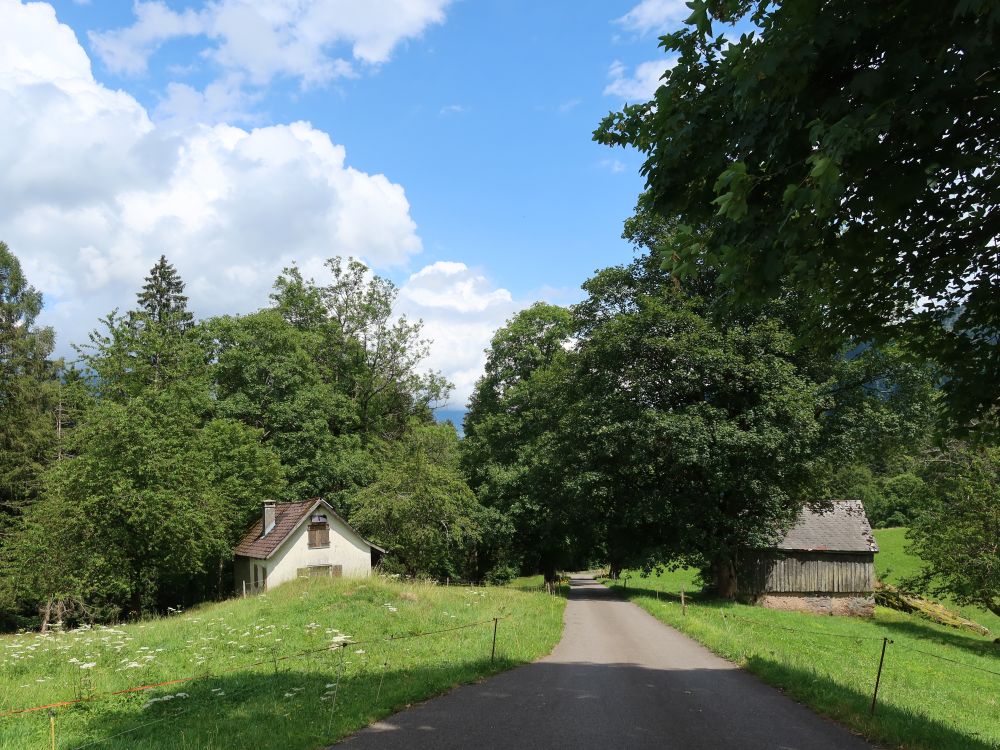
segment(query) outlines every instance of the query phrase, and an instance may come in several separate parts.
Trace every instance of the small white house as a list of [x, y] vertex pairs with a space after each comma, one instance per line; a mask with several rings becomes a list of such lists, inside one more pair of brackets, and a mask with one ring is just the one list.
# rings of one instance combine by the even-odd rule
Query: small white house
[[301, 576], [361, 577], [368, 576], [384, 550], [370, 542], [354, 529], [322, 498], [314, 498], [306, 501], [286, 503], [264, 502], [261, 516], [247, 531], [235, 550], [235, 585], [237, 593], [262, 591]]

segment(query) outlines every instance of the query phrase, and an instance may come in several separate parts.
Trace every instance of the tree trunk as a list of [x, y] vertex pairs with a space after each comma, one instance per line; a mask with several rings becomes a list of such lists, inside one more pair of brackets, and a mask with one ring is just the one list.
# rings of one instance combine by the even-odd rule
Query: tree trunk
[[717, 595], [726, 599], [735, 599], [737, 594], [737, 577], [734, 562], [729, 559], [716, 559], [712, 564], [713, 583]]
[[616, 563], [609, 563], [609, 578], [616, 581], [619, 580], [622, 570], [622, 566]]

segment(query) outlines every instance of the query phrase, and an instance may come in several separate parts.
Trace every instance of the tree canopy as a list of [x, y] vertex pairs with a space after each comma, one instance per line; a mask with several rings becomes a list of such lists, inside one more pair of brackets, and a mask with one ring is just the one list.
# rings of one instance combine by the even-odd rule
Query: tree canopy
[[[664, 52], [677, 60], [650, 102], [632, 104], [604, 119], [594, 136], [601, 143], [639, 148], [646, 158], [643, 169], [654, 213], [677, 228], [660, 250], [662, 262], [680, 277], [712, 269], [728, 293], [720, 298], [733, 306], [757, 305], [795, 290], [805, 313], [803, 336], [838, 349], [847, 341], [904, 342], [909, 351], [939, 363], [945, 373], [949, 413], [958, 425], [997, 421], [1000, 404], [1000, 267], [998, 257], [1000, 174], [1000, 71], [995, 54], [1000, 6], [986, 0], [970, 0], [948, 8], [908, 2], [861, 3], [847, 1], [798, 3], [769, 0], [693, 1], [686, 27], [660, 39]], [[742, 18], [753, 30], [736, 39], [729, 27]]]

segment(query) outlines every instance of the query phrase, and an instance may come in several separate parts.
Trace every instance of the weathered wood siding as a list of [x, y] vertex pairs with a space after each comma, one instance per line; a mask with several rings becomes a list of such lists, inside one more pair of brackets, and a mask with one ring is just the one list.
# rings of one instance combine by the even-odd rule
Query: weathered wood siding
[[874, 579], [874, 554], [803, 552], [770, 557], [762, 556], [751, 560], [744, 578], [746, 585], [740, 587], [753, 594], [770, 593], [859, 593], [872, 591]]

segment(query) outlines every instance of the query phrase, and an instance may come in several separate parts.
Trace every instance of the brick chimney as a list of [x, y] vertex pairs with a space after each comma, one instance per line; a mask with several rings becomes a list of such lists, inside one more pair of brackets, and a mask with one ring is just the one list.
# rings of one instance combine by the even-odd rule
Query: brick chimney
[[263, 531], [262, 536], [266, 536], [273, 528], [275, 524], [275, 501], [263, 501]]

